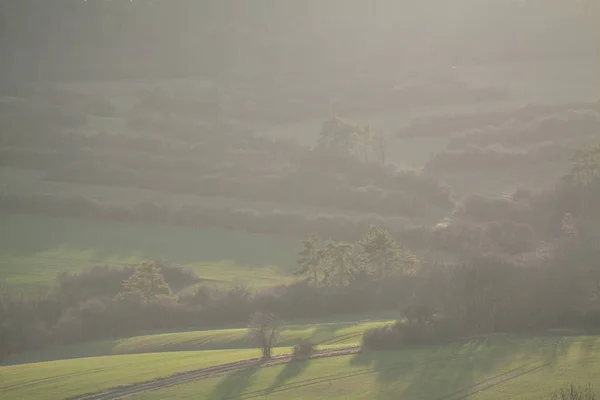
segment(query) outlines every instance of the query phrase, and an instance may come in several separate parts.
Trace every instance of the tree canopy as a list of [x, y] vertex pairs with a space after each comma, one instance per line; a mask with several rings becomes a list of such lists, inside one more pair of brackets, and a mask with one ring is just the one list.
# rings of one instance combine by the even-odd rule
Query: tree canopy
[[141, 298], [147, 305], [163, 295], [170, 295], [171, 291], [169, 286], [166, 282], [162, 273], [156, 262], [150, 261], [145, 261], [136, 267], [133, 273], [128, 279], [123, 282], [124, 292], [124, 296], [133, 296]]

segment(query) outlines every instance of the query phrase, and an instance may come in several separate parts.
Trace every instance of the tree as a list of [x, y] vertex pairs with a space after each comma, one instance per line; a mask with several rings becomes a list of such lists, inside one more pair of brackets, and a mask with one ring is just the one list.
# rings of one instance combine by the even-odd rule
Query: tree
[[400, 259], [398, 246], [396, 242], [391, 236], [388, 231], [377, 226], [371, 225], [368, 231], [364, 233], [358, 244], [362, 250], [361, 255], [361, 259], [367, 268], [375, 271], [379, 279], [389, 274], [394, 267], [399, 263]]
[[414, 265], [417, 261], [416, 257], [409, 251], [401, 251], [399, 246], [387, 230], [376, 226], [372, 225], [357, 243], [361, 250], [360, 258], [364, 266], [372, 271], [374, 271], [379, 279], [389, 276], [395, 270], [400, 270], [404, 271]]
[[162, 295], [170, 295], [171, 293], [169, 286], [164, 279], [164, 277], [160, 269], [154, 261], [145, 261], [136, 267], [133, 273], [128, 279], [123, 282], [123, 286], [125, 290], [124, 294], [127, 295], [139, 296], [147, 305]]
[[344, 286], [349, 284], [352, 280], [355, 271], [356, 263], [353, 244], [339, 243], [329, 240], [325, 244], [323, 251], [323, 259], [326, 260], [328, 268], [325, 271], [325, 281], [329, 283], [333, 282], [335, 284], [339, 286]]
[[298, 255], [297, 263], [301, 266], [299, 270], [295, 272], [295, 275], [307, 275], [314, 285], [319, 285], [319, 276], [321, 265], [321, 259], [323, 255], [323, 251], [318, 248], [319, 242], [318, 236], [314, 233], [311, 233], [307, 239], [302, 242], [302, 248]]
[[248, 327], [248, 337], [252, 340], [259, 346], [262, 352], [263, 359], [267, 360], [271, 358], [271, 352], [272, 348], [279, 340], [279, 332], [280, 326], [278, 318], [274, 314], [261, 311], [259, 311], [251, 315]]

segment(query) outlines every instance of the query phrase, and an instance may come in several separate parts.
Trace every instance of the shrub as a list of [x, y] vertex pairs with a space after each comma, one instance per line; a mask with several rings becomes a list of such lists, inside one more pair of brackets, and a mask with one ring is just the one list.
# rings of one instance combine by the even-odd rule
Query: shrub
[[596, 400], [594, 388], [590, 384], [583, 386], [578, 386], [572, 383], [567, 386], [562, 388], [555, 392], [551, 394], [550, 399], [553, 400]]
[[302, 339], [301, 337], [293, 347], [293, 359], [308, 359], [313, 354], [315, 345], [311, 341], [307, 339]]
[[407, 346], [433, 344], [456, 340], [465, 334], [460, 324], [453, 320], [449, 319], [440, 319], [426, 323], [398, 321], [392, 325], [369, 329], [363, 335], [362, 348], [369, 350], [395, 349]]

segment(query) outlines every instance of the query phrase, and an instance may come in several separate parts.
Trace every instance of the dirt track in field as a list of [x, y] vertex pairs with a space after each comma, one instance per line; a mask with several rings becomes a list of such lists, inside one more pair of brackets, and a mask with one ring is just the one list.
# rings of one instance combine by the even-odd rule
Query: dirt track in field
[[[67, 400], [111, 400], [122, 399], [148, 391], [156, 390], [186, 383], [192, 381], [231, 373], [252, 366], [265, 367], [288, 362], [292, 360], [292, 356], [288, 354], [274, 357], [268, 361], [263, 361], [259, 358], [223, 364], [191, 371], [187, 371], [162, 378], [158, 378], [150, 381], [137, 383], [111, 388], [101, 392], [82, 395], [71, 397]], [[359, 346], [349, 346], [335, 349], [317, 350], [311, 358], [321, 358], [355, 354], [360, 351]]]
[[[258, 358], [228, 363], [196, 370], [183, 372], [166, 377], [138, 383], [110, 388], [105, 391], [71, 397], [67, 400], [114, 400], [126, 398], [149, 391], [158, 390], [194, 381], [232, 373], [248, 367], [266, 367], [286, 363], [292, 360], [292, 354], [287, 354], [274, 357], [268, 361], [264, 361]], [[361, 370], [335, 374], [294, 382], [280, 386], [275, 389], [261, 389], [232, 397], [222, 400], [242, 400], [251, 399], [275, 393], [297, 389], [308, 386], [319, 384], [360, 376], [373, 374], [404, 367], [404, 365], [392, 365], [387, 367], [375, 368], [366, 368]], [[443, 396], [435, 400], [462, 400], [548, 366], [553, 363], [551, 362], [534, 366], [530, 365], [524, 365], [485, 379], [474, 384]], [[360, 351], [360, 346], [353, 345], [331, 349], [316, 350], [311, 359], [358, 354]], [[332, 344], [356, 335], [350, 334], [342, 335], [330, 339], [325, 343]], [[456, 356], [449, 359], [425, 361], [422, 364], [426, 364], [463, 358], [468, 356]]]

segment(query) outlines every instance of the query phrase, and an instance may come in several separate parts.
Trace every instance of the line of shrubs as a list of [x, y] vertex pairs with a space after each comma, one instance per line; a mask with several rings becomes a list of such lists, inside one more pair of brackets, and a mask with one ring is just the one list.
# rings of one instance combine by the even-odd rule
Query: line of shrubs
[[474, 129], [482, 129], [488, 126], [494, 126], [501, 125], [510, 121], [514, 121], [519, 124], [523, 124], [539, 118], [559, 113], [563, 113], [572, 110], [593, 110], [600, 111], [600, 99], [592, 101], [581, 101], [557, 104], [529, 104], [518, 108], [505, 111], [496, 111], [430, 116], [421, 117], [413, 119], [409, 125], [398, 133], [401, 137], [442, 137], [453, 136]]
[[[403, 296], [396, 291], [401, 288], [408, 295], [413, 277], [399, 278], [382, 283], [368, 282], [347, 287], [315, 287], [302, 282], [259, 290], [253, 290], [239, 282], [231, 287], [221, 288], [203, 282], [192, 291], [188, 290], [178, 297], [163, 297], [149, 303], [132, 301], [116, 296], [123, 288], [123, 277], [131, 273], [131, 267], [98, 267], [76, 274], [61, 274], [57, 279], [57, 284], [50, 292], [34, 296], [10, 296], [0, 291], [0, 359], [12, 354], [43, 347], [141, 334], [146, 332], [195, 328], [208, 328], [226, 325], [244, 325], [255, 310], [267, 310], [289, 319], [316, 318], [389, 309], [393, 309]], [[173, 287], [192, 285], [202, 279], [181, 268], [161, 265], [165, 282]]]
[[600, 309], [595, 292], [599, 277], [597, 270], [588, 268], [585, 264], [599, 256], [597, 246], [582, 251], [581, 243], [573, 242], [550, 257], [524, 267], [497, 258], [479, 257], [466, 264], [451, 266], [424, 274], [428, 278], [420, 282], [409, 302], [403, 309], [397, 322], [387, 326], [367, 330], [363, 336], [363, 347], [370, 350], [393, 349], [414, 345], [435, 344], [476, 336], [500, 333], [543, 333], [553, 329], [569, 329], [591, 333], [600, 331]]
[[[456, 254], [468, 254], [484, 251], [502, 254], [517, 254], [531, 251], [535, 246], [538, 235], [527, 222], [529, 206], [516, 204], [516, 211], [511, 209], [513, 201], [502, 199], [497, 200], [484, 198], [479, 202], [467, 201], [456, 217], [433, 227], [415, 225], [403, 217], [383, 217], [376, 214], [355, 215], [333, 214], [309, 215], [297, 212], [271, 211], [261, 212], [249, 209], [233, 210], [190, 205], [170, 206], [148, 202], [132, 204], [111, 204], [79, 196], [66, 197], [55, 195], [21, 195], [5, 194], [0, 197], [0, 211], [4, 212], [108, 220], [123, 222], [150, 222], [195, 228], [223, 228], [258, 233], [294, 235], [300, 237], [315, 232], [324, 237], [333, 237], [354, 242], [371, 225], [377, 225], [389, 231], [401, 243], [409, 248], [421, 251], [426, 250], [449, 252]], [[510, 202], [509, 208], [496, 204], [498, 202]], [[546, 215], [541, 212], [540, 219]]]
[[448, 145], [448, 149], [460, 149], [470, 145], [484, 147], [494, 145], [499, 145], [509, 148], [528, 148], [542, 143], [570, 139], [570, 141], [598, 137], [600, 129], [600, 110], [589, 110], [570, 111], [559, 114], [555, 114], [526, 122], [512, 120], [499, 125], [488, 126], [478, 129], [468, 131], [461, 135], [451, 139]]

